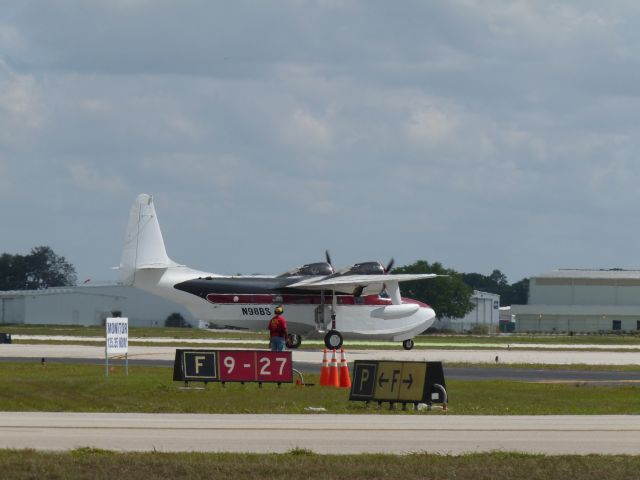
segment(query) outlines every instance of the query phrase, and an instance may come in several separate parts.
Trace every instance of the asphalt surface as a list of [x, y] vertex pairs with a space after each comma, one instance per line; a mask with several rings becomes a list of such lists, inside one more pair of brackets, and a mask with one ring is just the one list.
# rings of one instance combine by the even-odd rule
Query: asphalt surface
[[[640, 382], [640, 352], [583, 351], [509, 350], [496, 352], [489, 350], [414, 350], [410, 351], [374, 350], [355, 350], [347, 353], [347, 358], [351, 366], [356, 359], [365, 360], [375, 359], [384, 360], [443, 361], [446, 379], [475, 380], [499, 380], [541, 382], [574, 382], [600, 384], [631, 384]], [[47, 362], [104, 364], [104, 347], [82, 345], [40, 344], [15, 344], [0, 344], [0, 362], [41, 362], [42, 358]], [[129, 365], [172, 367], [176, 349], [186, 347], [156, 346], [129, 346]], [[293, 355], [294, 368], [304, 373], [319, 373], [323, 355], [322, 350], [294, 350]], [[617, 365], [636, 365], [638, 370], [588, 370], [572, 368], [572, 364]], [[449, 363], [467, 361], [487, 366], [459, 367], [448, 367]], [[530, 368], [501, 368], [499, 364], [506, 365], [513, 363], [528, 364]], [[553, 370], [535, 367], [540, 363], [557, 364]], [[110, 359], [112, 365], [122, 364], [124, 360]]]
[[190, 414], [140, 414], [0, 412], [0, 448], [30, 448], [42, 450], [65, 450], [82, 447], [90, 447], [121, 451], [129, 451], [284, 452], [296, 448], [308, 449], [321, 454], [387, 453], [402, 454], [421, 452], [448, 454], [495, 451], [513, 451], [550, 454], [640, 454], [640, 416], [472, 416], [420, 415], [402, 416], [380, 415], [212, 415]]
[[[82, 447], [92, 447], [123, 451], [196, 451], [283, 452], [296, 448], [304, 448], [319, 453], [394, 453], [427, 452], [447, 454], [494, 451], [514, 451], [550, 454], [640, 454], [640, 416], [470, 416], [433, 414], [417, 415], [341, 415], [319, 414], [295, 415], [229, 415], [65, 413], [53, 412], [0, 412], [0, 448], [31, 448], [43, 450], [64, 450]], [[447, 379], [616, 384], [640, 382], [640, 370], [583, 370], [572, 368], [571, 363], [618, 364], [622, 365], [637, 364], [637, 352], [571, 352], [572, 356], [566, 357], [564, 352], [533, 351], [524, 353], [534, 359], [530, 368], [510, 368], [495, 366], [495, 352], [450, 350], [400, 352], [372, 350], [349, 353], [350, 364], [354, 359], [442, 360]], [[0, 345], [0, 362], [54, 362], [104, 364], [104, 347], [73, 345], [14, 345]], [[130, 347], [130, 364], [168, 368], [172, 366], [176, 347]], [[293, 356], [294, 367], [306, 373], [318, 372], [322, 357], [322, 351], [296, 351]], [[447, 361], [465, 361], [474, 356], [483, 360], [485, 367], [447, 367]], [[501, 351], [498, 362], [517, 363], [524, 358], [511, 351]], [[555, 369], [535, 368], [536, 363], [565, 363], [566, 367]], [[121, 364], [124, 360], [110, 359], [111, 364]]]
[[[621, 351], [603, 350], [544, 350], [534, 349], [530, 350], [520, 349], [459, 349], [414, 349], [410, 351], [398, 350], [384, 350], [376, 349], [347, 351], [347, 358], [349, 362], [360, 359], [373, 360], [417, 361], [440, 361], [444, 363], [503, 364], [522, 364], [535, 365], [539, 364], [560, 365], [585, 364], [590, 365], [640, 365], [640, 350]], [[104, 358], [104, 347], [73, 344], [15, 344], [0, 344], [0, 357], [92, 358], [97, 359]], [[129, 345], [129, 359], [173, 360], [176, 348], [188, 348], [183, 346], [147, 346]], [[322, 350], [293, 350], [293, 361], [320, 364], [322, 359]], [[201, 348], [203, 347], [194, 345], [190, 348]], [[229, 349], [233, 348], [230, 344]]]

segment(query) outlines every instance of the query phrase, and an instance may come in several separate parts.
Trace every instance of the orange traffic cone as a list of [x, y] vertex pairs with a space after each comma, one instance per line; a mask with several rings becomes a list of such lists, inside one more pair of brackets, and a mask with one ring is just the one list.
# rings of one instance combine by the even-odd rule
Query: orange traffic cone
[[346, 358], [345, 351], [342, 347], [341, 350], [340, 374], [340, 388], [351, 388], [351, 381], [349, 369]]
[[328, 381], [327, 386], [339, 388], [340, 384], [340, 381], [338, 368], [336, 355], [336, 351], [337, 350], [333, 349], [332, 359], [331, 360], [329, 370], [329, 377]]
[[320, 386], [328, 386], [329, 378], [329, 368], [327, 356], [327, 349], [325, 348], [324, 350], [321, 370], [320, 379]]

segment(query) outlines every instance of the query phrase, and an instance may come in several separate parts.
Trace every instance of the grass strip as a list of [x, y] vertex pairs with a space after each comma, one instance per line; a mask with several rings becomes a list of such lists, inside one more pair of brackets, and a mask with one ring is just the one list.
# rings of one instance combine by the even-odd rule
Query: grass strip
[[355, 455], [319, 455], [303, 449], [296, 449], [284, 454], [175, 453], [118, 453], [109, 451], [84, 448], [62, 453], [42, 452], [30, 450], [0, 450], [0, 474], [4, 480], [22, 480], [39, 478], [72, 480], [91, 479], [187, 479], [191, 480], [236, 478], [241, 479], [303, 479], [352, 480], [395, 479], [482, 480], [487, 479], [538, 480], [577, 478], [582, 480], [621, 479], [637, 478], [640, 467], [640, 457], [618, 455], [550, 456], [509, 453], [490, 453], [449, 456], [428, 454], [390, 455], [375, 454]]
[[[259, 332], [220, 330], [213, 330], [194, 328], [146, 327], [129, 327], [129, 337], [152, 338], [163, 337], [177, 339], [183, 338], [188, 339], [263, 339], [267, 340], [268, 336], [265, 324], [265, 332]], [[1, 325], [0, 331], [14, 335], [34, 335], [100, 337], [105, 337], [105, 326], [53, 325]]]
[[[183, 390], [181, 382], [172, 382], [172, 370], [168, 368], [130, 366], [128, 378], [122, 366], [116, 366], [107, 378], [101, 365], [48, 364], [44, 368], [38, 363], [7, 363], [0, 363], [0, 410], [9, 411], [139, 412], [144, 413], [307, 413], [306, 407], [322, 407], [329, 413], [370, 414], [406, 414], [410, 415], [443, 414], [440, 410], [424, 413], [389, 409], [387, 404], [380, 406], [348, 401], [349, 390], [317, 386], [318, 375], [305, 375], [305, 381], [317, 385], [306, 387], [285, 384], [280, 388], [273, 384], [266, 384], [261, 388], [253, 383], [208, 384], [204, 390]], [[567, 384], [547, 384], [489, 380], [475, 381], [452, 380], [447, 382], [449, 398], [449, 414], [524, 415], [568, 414], [640, 414], [640, 386], [594, 386], [578, 382]]]

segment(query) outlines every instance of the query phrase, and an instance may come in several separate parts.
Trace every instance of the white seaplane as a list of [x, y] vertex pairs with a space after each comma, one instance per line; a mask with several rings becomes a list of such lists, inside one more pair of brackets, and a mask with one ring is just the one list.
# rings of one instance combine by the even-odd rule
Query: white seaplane
[[327, 251], [326, 262], [310, 263], [276, 276], [260, 276], [256, 275], [228, 276], [194, 270], [171, 260], [167, 255], [152, 196], [141, 193], [136, 199], [131, 210], [119, 269], [122, 282], [184, 305], [205, 328], [232, 328], [265, 331], [276, 306], [281, 305], [285, 308], [289, 337], [287, 343], [290, 348], [297, 348], [304, 338], [323, 338], [328, 349], [341, 348], [344, 339], [369, 339], [400, 341], [407, 351], [414, 346], [413, 338], [431, 326], [437, 316], [431, 306], [401, 296], [399, 282], [432, 278], [436, 274], [389, 274], [393, 260], [385, 267], [378, 262], [359, 263], [338, 271], [334, 270]]

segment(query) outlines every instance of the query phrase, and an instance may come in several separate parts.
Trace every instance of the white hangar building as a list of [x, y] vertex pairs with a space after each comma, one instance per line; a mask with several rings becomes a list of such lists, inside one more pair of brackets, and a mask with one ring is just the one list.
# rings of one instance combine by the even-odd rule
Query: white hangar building
[[499, 327], [499, 316], [500, 296], [496, 294], [474, 290], [470, 300], [474, 307], [472, 311], [462, 318], [453, 318], [447, 317], [440, 319], [436, 319], [433, 326], [438, 329], [447, 330], [463, 333], [471, 331], [475, 326], [482, 325], [486, 326], [490, 332], [497, 332]]
[[84, 326], [103, 325], [104, 319], [116, 314], [129, 318], [130, 326], [148, 327], [163, 326], [166, 319], [171, 313], [180, 313], [187, 322], [194, 326], [199, 325], [194, 317], [183, 307], [156, 296], [134, 288], [120, 285], [107, 285], [103, 286], [83, 286], [30, 290], [0, 291], [0, 324], [32, 324], [80, 325]]
[[528, 305], [512, 305], [511, 313], [515, 315], [517, 332], [573, 332], [588, 333], [611, 332], [631, 332], [640, 331], [640, 270], [582, 270], [573, 269], [553, 271], [530, 279]]

